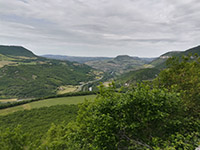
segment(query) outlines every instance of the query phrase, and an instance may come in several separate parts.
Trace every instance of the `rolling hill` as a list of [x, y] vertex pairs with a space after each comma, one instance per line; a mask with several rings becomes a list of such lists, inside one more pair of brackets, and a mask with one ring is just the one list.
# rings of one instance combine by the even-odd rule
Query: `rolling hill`
[[180, 51], [170, 51], [172, 52], [168, 52], [162, 55], [151, 62], [150, 64], [155, 67], [156, 65], [158, 68], [162, 68], [162, 65], [165, 64], [166, 60], [171, 57], [173, 56], [177, 56], [180, 52], [181, 53]]
[[90, 81], [95, 80], [98, 75], [98, 71], [84, 64], [74, 63], [67, 61], [55, 60], [39, 57], [34, 54], [30, 51], [22, 47], [14, 46], [0, 46], [0, 98], [9, 98], [13, 97], [20, 98], [31, 98], [47, 96], [56, 94], [58, 90], [60, 90], [60, 86], [74, 85], [79, 86], [81, 81], [81, 83]]
[[147, 80], [151, 80], [153, 79], [159, 74], [160, 70], [156, 68], [142, 68], [144, 69], [140, 69], [135, 71], [131, 71], [122, 75], [119, 78], [118, 76], [117, 82], [124, 83], [122, 84], [128, 85], [139, 82]]
[[187, 50], [183, 51], [174, 51], [168, 52], [162, 55], [156, 59], [151, 62], [150, 64], [155, 67], [159, 68], [163, 68], [165, 67], [165, 63], [167, 59], [173, 56], [180, 57], [185, 56], [189, 54], [196, 54], [200, 55], [200, 46], [196, 46], [198, 47], [191, 48]]
[[74, 56], [56, 55], [42, 55], [42, 57], [53, 59], [62, 60], [67, 60], [72, 62], [76, 62], [83, 63], [99, 70], [101, 70], [105, 72], [110, 72], [114, 73], [119, 74], [132, 70], [134, 70], [139, 67], [140, 67], [144, 64], [146, 64], [150, 62], [156, 58], [145, 58], [133, 57], [126, 55], [120, 55], [114, 58], [110, 57], [80, 57]]
[[147, 64], [149, 59], [141, 58], [137, 57], [133, 57], [126, 55], [120, 55], [112, 59], [107, 60], [95, 61], [91, 61], [84, 63], [94, 68], [99, 70], [103, 70], [105, 72], [109, 72], [116, 75], [119, 75], [124, 73], [127, 72], [141, 68], [143, 68], [145, 64]]
[[120, 76], [115, 80], [121, 84], [125, 84], [127, 83], [129, 84], [134, 83], [138, 81], [151, 80], [156, 77], [156, 76], [162, 69], [166, 68], [166, 63], [167, 59], [173, 56], [180, 57], [185, 56], [189, 54], [196, 54], [200, 55], [200, 46], [199, 46], [183, 51], [171, 51], [166, 53], [155, 59], [151, 62], [148, 64], [153, 67], [151, 68], [144, 68], [133, 71], [126, 73], [121, 76]]
[[182, 52], [179, 54], [178, 55], [178, 56], [182, 55], [195, 54], [195, 53], [199, 55], [200, 57], [200, 45], [195, 47]]

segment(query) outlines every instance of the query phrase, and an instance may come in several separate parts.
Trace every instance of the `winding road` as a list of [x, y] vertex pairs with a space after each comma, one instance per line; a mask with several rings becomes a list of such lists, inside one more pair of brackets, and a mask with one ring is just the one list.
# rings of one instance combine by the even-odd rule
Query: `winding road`
[[78, 87], [77, 91], [80, 92], [78, 91], [82, 91], [82, 89], [85, 85], [94, 83], [100, 81], [102, 79], [103, 79], [104, 76], [101, 77], [101, 78], [93, 80], [94, 81], [89, 81], [85, 83], [84, 83]]

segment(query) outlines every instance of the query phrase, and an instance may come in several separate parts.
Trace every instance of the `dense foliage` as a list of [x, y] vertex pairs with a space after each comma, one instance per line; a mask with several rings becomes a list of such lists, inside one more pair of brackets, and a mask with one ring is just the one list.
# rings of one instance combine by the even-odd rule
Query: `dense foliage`
[[[23, 147], [30, 146], [29, 148], [30, 148], [34, 149], [35, 145], [37, 148], [41, 143], [43, 138], [50, 127], [52, 123], [57, 125], [62, 123], [65, 125], [69, 122], [73, 120], [75, 120], [78, 108], [76, 105], [56, 105], [58, 106], [45, 107], [37, 109], [26, 110], [17, 112], [4, 116], [0, 116], [0, 150], [11, 150], [9, 149], [18, 150], [23, 149], [22, 147], [20, 148], [15, 147], [17, 143], [18, 144], [22, 143]], [[21, 139], [20, 138], [20, 137], [25, 137]]]
[[182, 98], [185, 102], [190, 110], [188, 111], [198, 111], [195, 114], [199, 112], [200, 100], [199, 102], [200, 96], [200, 92], [199, 94], [200, 88], [200, 77], [199, 79], [200, 73], [200, 58], [196, 55], [191, 55], [189, 56], [180, 58], [178, 57], [173, 57], [169, 59], [167, 63], [168, 65], [168, 69], [163, 70], [155, 81], [156, 85], [164, 87], [169, 89], [176, 89], [176, 91], [181, 93]]
[[[72, 150], [81, 149], [85, 150], [94, 149], [99, 150], [106, 149], [104, 150], [127, 149], [161, 149], [165, 148], [172, 149], [184, 148], [189, 149], [193, 149], [197, 146], [199, 134], [198, 133], [199, 125], [198, 125], [191, 121], [192, 125], [188, 129], [190, 123], [185, 116], [186, 111], [185, 106], [178, 93], [170, 92], [166, 89], [152, 89], [148, 86], [140, 85], [137, 88], [124, 94], [115, 92], [116, 91], [114, 87], [109, 87], [109, 89], [101, 88], [101, 93], [95, 101], [94, 103], [85, 102], [80, 108], [76, 122], [71, 123], [61, 131], [61, 133], [66, 132], [63, 136], [54, 138], [54, 134], [50, 134], [47, 138], [52, 139], [43, 145], [43, 149], [47, 148], [50, 149], [68, 149]], [[55, 128], [54, 126], [54, 130], [61, 130], [61, 127]], [[53, 142], [55, 145], [51, 146]]]

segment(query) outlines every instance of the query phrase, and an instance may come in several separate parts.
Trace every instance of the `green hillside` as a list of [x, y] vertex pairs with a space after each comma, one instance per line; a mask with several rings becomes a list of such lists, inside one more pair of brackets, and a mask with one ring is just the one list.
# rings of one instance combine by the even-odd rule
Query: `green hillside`
[[23, 47], [19, 46], [1, 46], [0, 44], [0, 54], [8, 56], [19, 56], [32, 57], [36, 57], [36, 55], [35, 55], [30, 51]]
[[[1, 58], [0, 65], [0, 98], [11, 98], [15, 97], [20, 98], [26, 98], [41, 97], [56, 94], [60, 86], [75, 85], [80, 86], [80, 82], [87, 82], [93, 80], [97, 77], [97, 71], [86, 65], [82, 64], [74, 63], [67, 61], [54, 60], [38, 57], [31, 52], [25, 49], [26, 48], [8, 46], [8, 52], [6, 52], [6, 46], [1, 46], [3, 50], [0, 53]], [[13, 49], [13, 55], [11, 54]]]
[[159, 75], [159, 72], [165, 68], [166, 68], [166, 63], [167, 59], [173, 57], [171, 56], [182, 57], [183, 55], [185, 56], [189, 54], [196, 54], [200, 55], [200, 46], [198, 46], [193, 48], [192, 48], [185, 51], [171, 51], [164, 54], [154, 60], [150, 63], [150, 66], [153, 66], [153, 68], [148, 68], [140, 69], [126, 73], [121, 76], [117, 78], [117, 82], [122, 83], [120, 84], [129, 83], [134, 83], [138, 81], [150, 80], [155, 78], [158, 73]]
[[182, 57], [183, 55], [185, 56], [189, 54], [195, 54], [195, 53], [199, 55], [200, 55], [200, 46], [199, 46], [183, 51], [176, 51], [168, 52], [162, 55], [158, 58], [154, 60], [150, 63], [151, 65], [161, 69], [162, 68], [166, 67], [165, 66], [165, 63], [167, 59], [173, 56]]
[[200, 46], [199, 46], [192, 48], [182, 52], [182, 53], [179, 54], [179, 56], [182, 55], [195, 54], [195, 53], [199, 55], [200, 55]]
[[154, 60], [150, 63], [152, 66], [155, 66], [159, 68], [163, 68], [159, 66], [163, 66], [164, 63], [165, 65], [166, 60], [171, 57], [174, 56], [176, 56], [180, 53], [182, 52], [176, 51], [170, 51], [172, 52], [168, 52], [162, 55]]
[[141, 69], [134, 71], [129, 72], [124, 74], [117, 79], [117, 83], [118, 82], [122, 84], [130, 84], [143, 81], [146, 80], [150, 80], [155, 78], [157, 74], [158, 75], [160, 71], [161, 70], [154, 68], [143, 68], [145, 69]]

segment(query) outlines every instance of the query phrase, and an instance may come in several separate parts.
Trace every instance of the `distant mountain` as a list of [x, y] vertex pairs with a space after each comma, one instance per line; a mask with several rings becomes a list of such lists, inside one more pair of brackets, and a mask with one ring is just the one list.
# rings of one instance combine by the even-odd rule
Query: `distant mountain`
[[58, 55], [42, 55], [42, 57], [53, 59], [62, 60], [67, 60], [73, 62], [86, 63], [84, 62], [93, 61], [106, 60], [113, 59], [110, 57], [82, 57], [72, 56]]
[[145, 61], [145, 62], [149, 63], [156, 59], [156, 57], [151, 57], [147, 58], [143, 57], [140, 57], [140, 59]]
[[104, 70], [102, 71], [107, 72], [116, 73], [114, 74], [119, 75], [129, 71], [135, 70], [141, 68], [143, 68], [145, 64], [149, 63], [149, 60], [151, 60], [146, 58], [133, 57], [126, 55], [120, 55], [112, 59], [106, 60], [95, 61], [91, 61], [84, 63], [94, 68], [100, 70]]
[[67, 61], [56, 60], [43, 58], [44, 57], [39, 57], [34, 54], [30, 51], [22, 47], [10, 46], [0, 46], [0, 98], [4, 98], [15, 97], [19, 98], [32, 97], [41, 97], [56, 94], [60, 89], [64, 89], [67, 85], [75, 86], [79, 86], [81, 82], [87, 82], [91, 80], [95, 80], [100, 74], [98, 71], [84, 64], [74, 63]]
[[134, 59], [135, 60], [139, 60], [141, 59], [137, 57], [133, 57], [126, 55], [120, 55], [114, 58], [115, 61], [132, 61]]
[[53, 59], [62, 60], [67, 60], [72, 62], [76, 62], [83, 63], [92, 67], [96, 69], [101, 70], [105, 72], [109, 72], [117, 74], [121, 74], [125, 72], [127, 72], [131, 70], [134, 70], [141, 67], [145, 64], [147, 64], [156, 58], [145, 58], [133, 57], [126, 55], [120, 55], [114, 58], [110, 57], [79, 57], [73, 56], [55, 55], [42, 55], [42, 57]]

